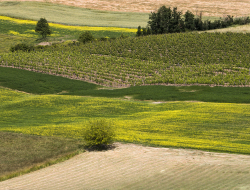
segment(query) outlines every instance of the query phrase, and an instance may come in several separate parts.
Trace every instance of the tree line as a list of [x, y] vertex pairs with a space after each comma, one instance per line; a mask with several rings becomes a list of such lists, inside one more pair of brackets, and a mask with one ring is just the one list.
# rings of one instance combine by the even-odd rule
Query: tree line
[[148, 25], [145, 29], [138, 25], [138, 29], [135, 36], [143, 36], [153, 34], [176, 33], [191, 31], [200, 31], [216, 29], [225, 28], [234, 25], [242, 25], [250, 23], [250, 17], [245, 17], [235, 18], [232, 16], [228, 15], [223, 19], [211, 21], [209, 20], [202, 21], [202, 12], [199, 17], [195, 17], [195, 16], [192, 12], [188, 11], [183, 15], [181, 11], [177, 11], [177, 6], [172, 9], [162, 5], [157, 12], [152, 12], [149, 18]]

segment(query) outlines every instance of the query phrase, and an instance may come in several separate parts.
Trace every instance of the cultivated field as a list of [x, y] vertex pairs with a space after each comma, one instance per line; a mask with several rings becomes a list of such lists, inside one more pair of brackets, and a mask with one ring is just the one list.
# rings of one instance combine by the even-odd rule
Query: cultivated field
[[27, 53], [23, 52], [3, 54], [0, 60], [0, 65], [59, 75], [96, 83], [102, 85], [116, 87], [125, 87], [139, 85], [151, 85], [156, 84], [171, 85], [176, 84], [189, 85], [200, 84], [230, 86], [250, 86], [250, 70], [249, 63], [250, 59], [249, 54], [250, 46], [249, 42], [250, 38], [250, 34], [226, 33], [183, 33], [181, 34], [175, 34], [157, 35], [135, 38], [120, 39], [106, 42], [98, 42], [81, 45], [55, 46]]
[[[104, 11], [74, 7], [62, 5], [48, 3], [32, 2], [10, 2], [0, 1], [0, 15], [11, 16], [11, 17], [27, 19], [36, 20], [36, 21], [44, 17], [50, 22], [55, 23], [61, 23], [69, 25], [94, 26], [114, 27], [137, 28], [139, 25], [146, 26], [149, 17], [149, 13], [138, 13], [134, 12], [132, 13], [128, 13], [109, 11]], [[67, 12], [67, 14], [64, 13]]]
[[[22, 1], [0, 1], [0, 92], [0, 156], [0, 182], [0, 189], [122, 189], [250, 189], [250, 171], [249, 163], [250, 145], [250, 73], [249, 58], [250, 44], [249, 25], [239, 26], [207, 32], [195, 32], [176, 34], [156, 35], [134, 38], [137, 25], [146, 26], [149, 13], [156, 10], [162, 5], [176, 7], [183, 11], [189, 10], [198, 15], [202, 11], [203, 19], [217, 19], [228, 14], [235, 16], [249, 16], [250, 4], [248, 0], [232, 1], [227, 0], [174, 1], [166, 0], [150, 1], [87, 0], [53, 1], [47, 0], [38, 2]], [[12, 179], [8, 179], [64, 160], [81, 152], [84, 144], [82, 132], [90, 122], [98, 119], [106, 119], [116, 131], [115, 146], [110, 150], [102, 152], [85, 152], [65, 162], [28, 174]], [[9, 52], [9, 47], [19, 42], [40, 43], [34, 29], [39, 17], [48, 17], [53, 33], [48, 42], [58, 43], [48, 47], [38, 47], [32, 52]], [[95, 38], [106, 37], [115, 37], [118, 39], [81, 44], [70, 41], [59, 43], [68, 40], [75, 40], [85, 30], [91, 31]], [[117, 38], [124, 33], [128, 38]], [[23, 149], [18, 155], [18, 145]], [[229, 31], [242, 33], [227, 33]], [[218, 31], [223, 33], [209, 33]]]
[[47, 189], [60, 190], [64, 190], [72, 189], [76, 190], [89, 189], [98, 189], [123, 190], [127, 189], [146, 190], [156, 189], [177, 190], [181, 189], [186, 190], [193, 190], [202, 189], [206, 190], [223, 189], [250, 189], [250, 163], [249, 156], [242, 155], [205, 152], [196, 150], [146, 147], [132, 144], [127, 144], [115, 143], [115, 149], [104, 152], [87, 152], [62, 163], [19, 177], [9, 180], [0, 183], [0, 190], [10, 189], [41, 190]]
[[[183, 11], [189, 10], [193, 12], [199, 11], [198, 12], [202, 11], [204, 15], [209, 16], [220, 16], [229, 14], [236, 16], [249, 16], [250, 4], [249, 0], [233, 0], [235, 1], [229, 0], [193, 0], [148, 0], [146, 1], [142, 0], [122, 0], [124, 1], [116, 0], [57, 0], [35, 0], [42, 2], [48, 2], [67, 5], [81, 7], [91, 9], [104, 10], [109, 11], [132, 12], [138, 12], [149, 13], [157, 10], [160, 6], [164, 5], [168, 7], [177, 7]], [[18, 0], [21, 1], [28, 1], [26, 0]]]

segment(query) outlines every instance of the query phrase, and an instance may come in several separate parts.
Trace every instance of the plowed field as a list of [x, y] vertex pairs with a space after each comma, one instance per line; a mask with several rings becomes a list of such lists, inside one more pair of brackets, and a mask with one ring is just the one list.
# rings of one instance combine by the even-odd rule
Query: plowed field
[[35, 172], [11, 179], [0, 183], [0, 190], [5, 190], [9, 189], [16, 190], [42, 190], [46, 189], [61, 190], [67, 190], [72, 189], [76, 190], [89, 189], [144, 189], [196, 189], [250, 189], [250, 155], [242, 155], [219, 153], [206, 152], [197, 150], [146, 147], [138, 145], [115, 143], [115, 148], [111, 150], [100, 152], [86, 152], [75, 157], [69, 160], [40, 170]]

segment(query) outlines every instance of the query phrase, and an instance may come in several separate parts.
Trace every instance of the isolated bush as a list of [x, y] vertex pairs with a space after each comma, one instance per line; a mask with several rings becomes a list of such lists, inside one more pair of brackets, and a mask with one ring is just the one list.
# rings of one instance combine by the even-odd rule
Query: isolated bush
[[107, 145], [112, 144], [115, 134], [113, 129], [109, 123], [105, 120], [98, 120], [90, 122], [88, 126], [83, 133], [83, 137], [85, 141], [87, 147], [92, 148], [101, 149], [107, 147]]
[[39, 33], [39, 34], [43, 36], [41, 37], [45, 39], [47, 36], [48, 35], [50, 35], [52, 33], [50, 29], [49, 25], [46, 19], [44, 18], [40, 18], [40, 19], [37, 23], [37, 24], [35, 28], [35, 32]]
[[92, 34], [88, 31], [84, 32], [79, 36], [78, 41], [84, 43], [86, 43], [94, 40], [94, 38]]
[[29, 52], [33, 50], [34, 50], [34, 46], [25, 44], [26, 43], [19, 43], [21, 44], [16, 44], [16, 45], [11, 47], [10, 50], [11, 52], [18, 51], [22, 51]]

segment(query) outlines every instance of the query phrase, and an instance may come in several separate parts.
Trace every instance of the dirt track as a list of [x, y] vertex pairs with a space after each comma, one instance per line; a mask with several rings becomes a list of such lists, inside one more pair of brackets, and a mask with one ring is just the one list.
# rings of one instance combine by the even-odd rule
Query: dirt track
[[250, 189], [250, 155], [245, 155], [227, 154], [206, 152], [195, 150], [162, 148], [144, 147], [139, 145], [115, 143], [116, 149], [100, 152], [86, 152], [67, 161], [25, 175], [1, 182], [0, 183], [0, 190], [58, 190], [109, 189], [197, 189]]

